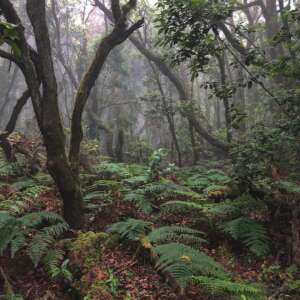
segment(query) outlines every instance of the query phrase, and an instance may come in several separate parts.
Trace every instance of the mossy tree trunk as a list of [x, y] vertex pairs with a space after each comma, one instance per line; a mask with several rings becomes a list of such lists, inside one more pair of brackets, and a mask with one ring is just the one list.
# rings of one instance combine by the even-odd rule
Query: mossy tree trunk
[[69, 158], [66, 153], [65, 137], [59, 109], [57, 85], [53, 63], [50, 39], [46, 17], [46, 0], [27, 0], [27, 13], [32, 26], [37, 49], [36, 52], [27, 42], [24, 33], [24, 27], [13, 5], [10, 0], [1, 0], [0, 5], [1, 11], [8, 22], [19, 25], [16, 28], [18, 36], [17, 45], [20, 51], [20, 57], [3, 52], [1, 56], [15, 62], [23, 72], [39, 127], [42, 134], [47, 154], [47, 165], [49, 172], [55, 181], [64, 203], [64, 217], [72, 228], [79, 228], [84, 224], [82, 196], [79, 177], [79, 170], [80, 146], [83, 134], [81, 126], [82, 116], [87, 100], [104, 63], [112, 49], [127, 39], [130, 34], [143, 25], [143, 20], [138, 21], [128, 28], [127, 23], [128, 15], [135, 6], [137, 1], [130, 1], [121, 7], [118, 0], [111, 0], [112, 9], [116, 24], [112, 32], [101, 41], [91, 64], [79, 84], [75, 100], [75, 106], [72, 117], [71, 140]]

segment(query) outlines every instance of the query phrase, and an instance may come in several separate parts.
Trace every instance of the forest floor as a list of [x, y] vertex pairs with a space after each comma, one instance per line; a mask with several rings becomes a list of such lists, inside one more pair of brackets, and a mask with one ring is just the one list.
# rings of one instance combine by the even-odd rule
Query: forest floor
[[[179, 288], [175, 281], [164, 273], [156, 270], [151, 257], [149, 247], [142, 247], [136, 243], [122, 243], [113, 240], [100, 246], [88, 241], [89, 234], [106, 232], [111, 224], [132, 218], [151, 222], [157, 227], [166, 225], [187, 226], [207, 233], [209, 243], [201, 246], [199, 250], [212, 257], [238, 282], [262, 283], [268, 266], [275, 266], [275, 258], [271, 255], [258, 260], [237, 242], [211, 230], [195, 210], [187, 214], [183, 211], [162, 213], [161, 208], [164, 204], [174, 201], [192, 201], [199, 204], [204, 198], [216, 207], [224, 200], [237, 197], [230, 179], [223, 171], [214, 168], [209, 174], [207, 167], [181, 170], [179, 176], [173, 172], [162, 173], [159, 182], [146, 183], [147, 166], [105, 163], [96, 167], [95, 174], [83, 174], [84, 190], [86, 210], [86, 225], [82, 232], [71, 231], [64, 239], [70, 243], [82, 243], [82, 249], [68, 247], [63, 260], [68, 262], [68, 272], [72, 273], [72, 280], [63, 276], [52, 278], [41, 264], [35, 269], [25, 250], [18, 252], [15, 258], [11, 259], [7, 250], [0, 260], [0, 295], [10, 290], [15, 294], [23, 297], [10, 299], [47, 300], [53, 299], [116, 300], [172, 300], [179, 299]], [[25, 211], [49, 211], [61, 214], [62, 206], [56, 189], [47, 174], [41, 173], [31, 178], [19, 176], [2, 177], [0, 191], [3, 199], [10, 199], [19, 195], [28, 205]], [[198, 300], [218, 299], [222, 300], [231, 299], [229, 295], [212, 295], [200, 285], [190, 284], [183, 299]], [[143, 198], [140, 202], [131, 201], [127, 194], [136, 195], [137, 192], [143, 194]], [[295, 300], [300, 299], [295, 293], [293, 298], [281, 298]], [[270, 272], [266, 276], [280, 276], [274, 272]], [[33, 193], [26, 193], [31, 189], [37, 190]]]

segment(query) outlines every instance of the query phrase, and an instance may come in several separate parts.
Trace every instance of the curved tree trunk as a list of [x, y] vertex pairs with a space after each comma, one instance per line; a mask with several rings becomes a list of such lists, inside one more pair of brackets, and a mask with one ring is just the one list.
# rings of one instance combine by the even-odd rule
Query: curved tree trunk
[[[53, 63], [51, 47], [46, 16], [46, 0], [27, 0], [27, 14], [32, 25], [37, 48], [37, 52], [30, 47], [26, 40], [21, 20], [10, 0], [0, 0], [0, 6], [1, 12], [8, 22], [18, 25], [16, 29], [18, 36], [17, 45], [20, 51], [20, 58], [2, 51], [0, 55], [18, 64], [24, 74], [39, 127], [42, 134], [47, 154], [47, 165], [49, 172], [55, 181], [62, 197], [64, 204], [64, 217], [71, 227], [80, 228], [83, 223], [83, 207], [79, 176], [79, 169], [80, 147], [82, 136], [81, 124], [83, 111], [91, 90], [110, 51], [128, 38], [128, 36], [143, 24], [143, 20], [140, 20], [128, 28], [127, 23], [128, 14], [136, 6], [136, 1], [131, 1], [121, 8], [119, 0], [111, 0], [114, 16], [117, 24], [109, 35], [100, 42], [94, 58], [78, 87], [72, 121], [71, 144], [69, 159], [66, 154], [64, 131], [60, 117], [57, 86]], [[40, 91], [40, 82], [43, 87]]]

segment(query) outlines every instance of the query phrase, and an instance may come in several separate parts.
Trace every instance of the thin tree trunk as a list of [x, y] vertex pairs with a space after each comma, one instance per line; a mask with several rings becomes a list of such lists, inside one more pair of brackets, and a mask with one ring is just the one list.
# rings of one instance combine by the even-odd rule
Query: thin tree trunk
[[225, 59], [224, 54], [222, 54], [217, 57], [219, 64], [220, 71], [220, 75], [221, 87], [223, 96], [222, 98], [224, 105], [225, 111], [225, 115], [227, 134], [227, 140], [228, 144], [230, 144], [232, 140], [232, 123], [230, 107], [228, 95], [227, 97], [226, 92], [226, 78]]
[[169, 128], [172, 138], [177, 154], [177, 158], [178, 166], [182, 168], [182, 157], [180, 148], [179, 143], [177, 137], [174, 120], [172, 117], [172, 112], [170, 112], [164, 91], [159, 76], [156, 71], [150, 60], [150, 65], [153, 71], [155, 78], [155, 80], [158, 86], [161, 96], [161, 98], [163, 106], [164, 113], [167, 119]]
[[115, 157], [116, 161], [120, 163], [123, 162], [123, 157], [124, 139], [124, 131], [121, 129], [118, 130], [117, 141], [115, 153]]
[[291, 229], [292, 233], [292, 255], [293, 263], [300, 267], [300, 208], [297, 208], [292, 211]]

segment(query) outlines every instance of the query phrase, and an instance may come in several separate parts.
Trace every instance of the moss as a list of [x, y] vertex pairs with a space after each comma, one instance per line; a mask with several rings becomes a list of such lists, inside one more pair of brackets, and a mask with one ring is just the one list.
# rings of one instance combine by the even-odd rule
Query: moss
[[77, 238], [67, 245], [70, 251], [70, 259], [73, 267], [78, 270], [78, 280], [74, 284], [74, 288], [83, 296], [85, 300], [109, 300], [114, 298], [111, 296], [105, 283], [108, 278], [108, 274], [101, 265], [102, 263], [101, 258], [102, 249], [105, 245], [109, 235], [102, 232], [85, 232], [79, 234]]
[[106, 282], [109, 277], [107, 272], [97, 265], [96, 267], [92, 268], [89, 272], [83, 275], [80, 280], [76, 285], [77, 289], [80, 291], [81, 295], [85, 295], [84, 299], [103, 300], [101, 299], [106, 300], [113, 299], [112, 295], [110, 293], [106, 284]]
[[88, 270], [96, 264], [101, 262], [101, 249], [108, 237], [108, 234], [101, 232], [97, 233], [93, 232], [87, 232], [83, 233], [80, 233], [78, 237], [71, 243], [70, 248], [70, 255], [72, 264], [78, 267], [83, 271]]
[[105, 247], [109, 249], [112, 249], [118, 246], [120, 243], [121, 238], [119, 234], [111, 234], [108, 238], [105, 243]]
[[111, 300], [115, 299], [113, 297], [107, 289], [107, 288], [104, 282], [102, 281], [97, 282], [93, 283], [86, 295], [85, 294], [84, 300]]

